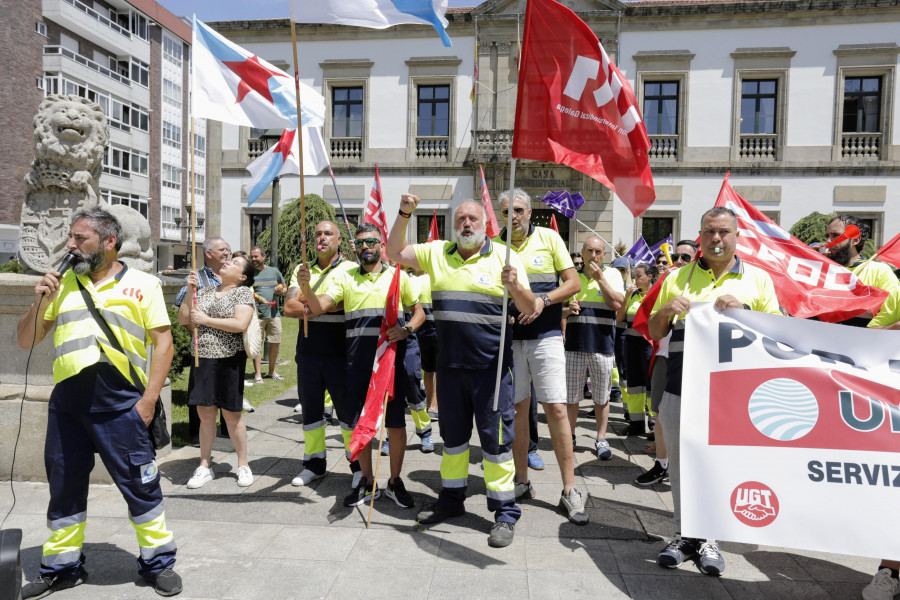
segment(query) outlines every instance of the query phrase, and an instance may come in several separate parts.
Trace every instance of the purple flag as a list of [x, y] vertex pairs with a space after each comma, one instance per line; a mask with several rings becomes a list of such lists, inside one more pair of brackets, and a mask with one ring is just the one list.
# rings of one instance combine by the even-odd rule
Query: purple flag
[[657, 258], [661, 252], [661, 248], [660, 248], [662, 244], [669, 244], [670, 250], [669, 248], [670, 255], [674, 250], [674, 242], [673, 237], [670, 233], [670, 235], [659, 242], [650, 248], [651, 253], [653, 254], [654, 258]]
[[654, 256], [650, 248], [642, 236], [637, 241], [632, 248], [627, 251], [623, 256], [634, 258], [639, 263], [648, 263], [652, 264], [654, 261]]
[[574, 218], [576, 211], [584, 205], [585, 199], [578, 193], [571, 194], [565, 191], [554, 192], [550, 191], [540, 200], [552, 208], [569, 218]]

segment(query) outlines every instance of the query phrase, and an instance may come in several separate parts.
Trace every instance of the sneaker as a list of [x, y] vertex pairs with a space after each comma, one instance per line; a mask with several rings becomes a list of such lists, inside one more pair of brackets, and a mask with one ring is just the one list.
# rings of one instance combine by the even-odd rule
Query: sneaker
[[354, 489], [358, 487], [361, 479], [362, 475], [361, 471], [356, 471], [352, 473], [351, 489]]
[[273, 380], [282, 381], [284, 380], [284, 377], [279, 374], [277, 372], [267, 376], [269, 378]]
[[243, 398], [242, 404], [242, 408], [244, 411], [251, 412], [249, 413], [255, 412], [255, 409], [251, 403], [245, 398]]
[[545, 466], [544, 462], [537, 451], [535, 450], [528, 453], [528, 466], [535, 470], [543, 470]]
[[53, 593], [77, 586], [85, 582], [87, 578], [87, 572], [83, 569], [79, 569], [79, 572], [75, 576], [66, 578], [41, 576], [24, 586], [21, 591], [21, 597], [23, 600], [43, 598]]
[[654, 461], [653, 467], [649, 470], [638, 476], [634, 481], [635, 484], [642, 486], [649, 486], [663, 481], [668, 475], [667, 469], [662, 467], [659, 461]]
[[349, 507], [359, 506], [372, 500], [374, 495], [374, 500], [381, 496], [381, 490], [376, 488], [373, 490], [373, 485], [369, 484], [364, 476], [360, 476], [359, 483], [348, 496], [346, 496], [343, 502], [344, 506]]
[[237, 471], [237, 485], [241, 487], [248, 487], [252, 485], [254, 480], [252, 472], [249, 466], [240, 466]]
[[492, 526], [488, 540], [488, 545], [492, 547], [499, 548], [508, 546], [513, 542], [515, 528], [515, 524], [506, 522], [497, 522]]
[[719, 550], [718, 544], [714, 540], [704, 542], [701, 546], [699, 551], [700, 559], [700, 570], [707, 575], [716, 576], [721, 575], [725, 569], [725, 562]]
[[153, 586], [157, 594], [165, 597], [178, 595], [182, 592], [183, 588], [181, 577], [171, 569], [166, 569], [158, 573], [144, 576], [144, 579]]
[[892, 577], [891, 570], [887, 568], [881, 568], [876, 574], [868, 585], [863, 589], [862, 594], [863, 600], [893, 600], [894, 596], [900, 593], [900, 581]]
[[410, 508], [414, 506], [414, 500], [410, 493], [406, 489], [401, 477], [396, 477], [392, 483], [389, 479], [385, 494], [389, 499], [393, 500], [396, 504], [402, 508]]
[[560, 499], [559, 506], [565, 513], [570, 522], [579, 525], [585, 525], [590, 521], [586, 512], [581, 494], [573, 487], [568, 496], [563, 493]]
[[293, 410], [293, 412], [297, 413], [301, 413], [302, 411], [302, 403], [297, 403], [299, 404], [296, 404]]
[[421, 442], [421, 452], [426, 453], [430, 453], [434, 452], [435, 448], [434, 443], [432, 439], [432, 435], [429, 431], [429, 433], [423, 435]]
[[208, 468], [200, 466], [195, 470], [186, 487], [189, 489], [198, 489], [214, 479], [214, 473]]
[[637, 421], [630, 421], [627, 429], [625, 435], [630, 437], [633, 436], [640, 436], [646, 434], [646, 426], [643, 420]]
[[600, 460], [609, 460], [612, 458], [612, 454], [610, 446], [608, 442], [604, 439], [598, 439], [595, 443], [596, 456]]
[[657, 560], [657, 564], [666, 568], [677, 568], [687, 559], [691, 558], [697, 554], [697, 549], [692, 540], [687, 538], [683, 538], [677, 533], [675, 537], [659, 554]]
[[532, 499], [536, 497], [536, 493], [530, 481], [529, 482], [523, 483], [515, 482], [515, 500], [518, 501], [521, 499]]
[[389, 440], [384, 440], [381, 446], [381, 450], [380, 451], [382, 456], [389, 456]]
[[305, 467], [297, 476], [292, 479], [291, 485], [298, 487], [309, 485], [311, 482], [325, 477], [325, 473], [318, 474]]
[[461, 516], [466, 513], [463, 504], [453, 508], [445, 507], [437, 502], [435, 502], [423, 507], [417, 515], [417, 525], [422, 525], [435, 524], [443, 521], [449, 518]]

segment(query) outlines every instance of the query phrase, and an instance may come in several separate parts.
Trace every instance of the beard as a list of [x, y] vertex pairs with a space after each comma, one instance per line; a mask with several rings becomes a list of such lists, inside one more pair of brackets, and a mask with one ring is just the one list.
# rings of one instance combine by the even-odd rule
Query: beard
[[360, 253], [360, 259], [363, 265], [372, 265], [377, 263], [381, 261], [381, 250], [377, 250], [366, 256], [365, 252]]
[[829, 256], [832, 260], [843, 266], [847, 266], [851, 259], [851, 251], [850, 244], [846, 242], [846, 245], [842, 245], [839, 247], [833, 248]]
[[107, 253], [106, 249], [98, 248], [98, 250], [91, 254], [79, 256], [77, 262], [72, 266], [72, 270], [77, 274], [82, 275], [88, 275], [98, 270], [103, 263]]
[[480, 248], [484, 242], [485, 238], [485, 233], [484, 229], [480, 229], [467, 234], [458, 231], [456, 236], [458, 245], [465, 250], [472, 250]]

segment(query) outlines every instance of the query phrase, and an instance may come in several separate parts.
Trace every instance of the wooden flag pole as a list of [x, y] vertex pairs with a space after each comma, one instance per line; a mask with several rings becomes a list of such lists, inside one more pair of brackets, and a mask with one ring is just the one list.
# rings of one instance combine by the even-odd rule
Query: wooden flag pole
[[[386, 412], [386, 408], [388, 401], [389, 391], [386, 391], [384, 398], [382, 410], [382, 424], [379, 439], [375, 469], [373, 477], [373, 489], [367, 521], [366, 528], [369, 529], [371, 521], [375, 497], [375, 491], [377, 490], [380, 461], [381, 454], [380, 450], [383, 444], [384, 434], [386, 427], [385, 422]], [[363, 451], [369, 452], [370, 448], [364, 448]]]
[[[502, 305], [501, 327], [498, 360], [497, 375], [495, 384], [493, 410], [496, 412], [498, 408], [500, 388], [502, 377], [504, 348], [508, 317], [508, 302], [509, 294], [508, 287], [504, 285], [504, 293]], [[510, 163], [510, 171], [509, 210], [512, 210], [514, 199], [516, 158], [511, 158]], [[506, 233], [507, 233], [505, 262], [505, 266], [509, 266], [510, 262], [512, 241], [511, 223], [511, 219], [507, 219]]]
[[[299, 152], [300, 156], [298, 156], [300, 184], [301, 222], [302, 247], [301, 252], [301, 263], [305, 268], [307, 265], [307, 243], [305, 211], [305, 200], [303, 146], [300, 90], [299, 83], [299, 71], [298, 52], [295, 23], [291, 18], [291, 34], [294, 64], [295, 91], [297, 118], [297, 132]], [[303, 333], [304, 337], [308, 337], [308, 316], [304, 310], [303, 319]]]
[[[194, 130], [194, 118], [192, 115], [191, 120], [190, 161], [190, 175], [191, 215], [191, 267], [192, 271], [196, 272], [196, 206], [194, 202], [195, 197], [194, 192]], [[199, 368], [199, 340], [197, 328], [198, 327], [194, 326], [193, 336], [194, 350], [194, 366]], [[191, 299], [193, 308], [197, 309], [197, 290], [195, 289]]]

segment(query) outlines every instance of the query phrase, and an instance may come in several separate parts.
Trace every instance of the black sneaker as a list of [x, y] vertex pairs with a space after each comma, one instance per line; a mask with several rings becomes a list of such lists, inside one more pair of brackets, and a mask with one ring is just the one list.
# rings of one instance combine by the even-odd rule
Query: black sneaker
[[389, 479], [385, 496], [394, 501], [399, 506], [403, 508], [410, 508], [414, 506], [414, 500], [413, 498], [406, 489], [401, 477], [396, 477], [392, 483]]
[[178, 595], [182, 592], [183, 588], [181, 577], [171, 569], [165, 569], [157, 574], [147, 575], [143, 578], [153, 586], [157, 594], [165, 597]]
[[512, 543], [514, 536], [515, 526], [513, 523], [503, 522], [497, 522], [492, 526], [488, 540], [489, 546], [499, 548], [508, 546]]
[[523, 499], [532, 499], [536, 497], [536, 492], [530, 481], [529, 482], [523, 483], [515, 482], [515, 497], [516, 501]]
[[646, 434], [646, 425], [643, 419], [641, 420], [633, 421], [629, 421], [628, 427], [625, 433], [626, 436], [640, 436]]
[[346, 496], [343, 502], [344, 506], [349, 507], [358, 506], [372, 500], [372, 494], [375, 494], [374, 499], [380, 497], [381, 492], [380, 488], [373, 491], [373, 485], [368, 484], [366, 477], [361, 476], [358, 484], [348, 496]]
[[32, 582], [26, 584], [21, 591], [21, 598], [24, 600], [43, 598], [53, 593], [77, 586], [85, 582], [87, 578], [87, 572], [81, 569], [78, 574], [73, 577], [65, 578], [40, 576]]
[[449, 518], [461, 516], [466, 513], [463, 505], [459, 505], [458, 507], [450, 508], [445, 507], [437, 502], [427, 505], [417, 514], [417, 524], [422, 525], [435, 524], [443, 521]]
[[655, 461], [652, 468], [639, 476], [634, 480], [635, 484], [643, 486], [649, 486], [661, 482], [669, 476], [666, 468], [663, 468], [659, 461]]

